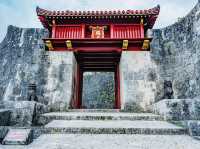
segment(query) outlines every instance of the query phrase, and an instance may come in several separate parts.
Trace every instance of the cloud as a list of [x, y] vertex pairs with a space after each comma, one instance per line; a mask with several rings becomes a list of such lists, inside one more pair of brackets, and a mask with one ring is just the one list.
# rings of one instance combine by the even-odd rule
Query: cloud
[[146, 9], [151, 8], [159, 4], [161, 5], [161, 12], [157, 21], [155, 28], [164, 27], [173, 23], [180, 17], [185, 16], [194, 6], [197, 2], [197, 0], [189, 0], [187, 1], [179, 0], [126, 0], [0, 0], [0, 16], [1, 20], [0, 27], [0, 42], [5, 35], [6, 30], [8, 25], [12, 24], [21, 27], [42, 27], [36, 15], [35, 8], [39, 6], [46, 9], [55, 10], [101, 10], [136, 9]]

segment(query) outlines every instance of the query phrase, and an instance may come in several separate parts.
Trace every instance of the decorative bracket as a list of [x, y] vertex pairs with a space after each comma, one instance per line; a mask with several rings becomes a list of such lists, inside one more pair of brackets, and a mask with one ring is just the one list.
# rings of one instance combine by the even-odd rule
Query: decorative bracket
[[128, 48], [128, 42], [130, 41], [126, 40], [123, 40], [122, 50], [123, 48], [123, 50], [127, 50]]
[[144, 20], [145, 19], [141, 18], [140, 23], [142, 26], [144, 24]]
[[56, 25], [56, 23], [54, 19], [52, 21], [52, 25]]
[[142, 48], [142, 50], [149, 50], [150, 48], [150, 41], [148, 40], [144, 40]]
[[50, 50], [54, 50], [52, 43], [50, 40], [46, 40], [48, 41], [45, 41], [45, 45], [48, 49], [48, 50], [52, 51]]
[[67, 40], [66, 43], [67, 48], [70, 50], [72, 49], [72, 44], [71, 40]]

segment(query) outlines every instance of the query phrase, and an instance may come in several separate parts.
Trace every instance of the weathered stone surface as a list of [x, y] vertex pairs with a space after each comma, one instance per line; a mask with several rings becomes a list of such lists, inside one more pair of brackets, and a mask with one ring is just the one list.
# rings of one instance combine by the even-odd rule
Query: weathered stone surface
[[1, 92], [4, 92], [1, 94], [0, 100], [18, 100], [18, 97], [22, 97], [26, 101], [27, 93], [27, 88], [28, 88], [27, 84], [33, 80], [38, 84], [40, 84], [38, 88], [38, 95], [42, 95], [43, 91], [43, 85], [42, 81], [45, 76], [45, 71], [43, 66], [48, 67], [47, 63], [44, 59], [46, 53], [43, 48], [43, 43], [41, 38], [47, 36], [47, 32], [42, 29], [23, 29], [9, 25], [8, 29], [7, 34], [5, 38], [0, 45], [0, 58], [1, 56], [0, 62], [1, 66], [0, 75]]
[[111, 112], [113, 113], [109, 112], [53, 112], [49, 113], [46, 113], [41, 115], [39, 120], [41, 124], [45, 125], [46, 124], [53, 120], [133, 120], [131, 121], [138, 120], [146, 120], [151, 121], [158, 120], [162, 120], [162, 118], [161, 116], [149, 113], [133, 113]]
[[[200, 96], [200, 39], [200, 31], [199, 27], [200, 23], [199, 15], [200, 9], [200, 3], [198, 3], [192, 11], [188, 15], [172, 25], [162, 29], [156, 29], [153, 31], [154, 35], [150, 52], [145, 51], [133, 52], [124, 51], [122, 54], [120, 65], [121, 83], [121, 98], [122, 108], [129, 109], [139, 109], [143, 111], [148, 110], [149, 105], [166, 98], [171, 100], [176, 99], [193, 99], [196, 97]], [[19, 101], [27, 101], [28, 85], [33, 81], [37, 87], [36, 93], [38, 98], [38, 102], [47, 105], [51, 111], [62, 111], [68, 109], [70, 106], [70, 102], [73, 92], [73, 80], [75, 59], [74, 58], [73, 52], [47, 52], [44, 50], [42, 38], [48, 36], [48, 32], [43, 29], [24, 29], [12, 26], [9, 25], [7, 35], [0, 45], [0, 64], [2, 69], [0, 71], [0, 101], [17, 103]], [[29, 117], [24, 119], [28, 125], [32, 125]], [[21, 123], [21, 119], [20, 121], [16, 121], [16, 123]], [[4, 108], [8, 107], [2, 106]]]
[[189, 134], [192, 136], [200, 136], [200, 121], [196, 121], [192, 120], [193, 121], [187, 121], [186, 125], [189, 131]]
[[9, 129], [9, 130], [7, 134], [2, 142], [2, 144], [7, 145], [25, 145], [29, 144], [32, 140], [32, 130], [30, 129]]
[[[75, 61], [74, 57], [73, 52], [63, 52], [59, 51], [61, 52], [49, 52], [49, 63], [50, 61], [49, 67], [47, 70], [47, 77], [42, 79], [47, 79], [46, 85], [44, 87], [45, 91], [43, 95], [47, 101], [47, 105], [49, 106], [51, 111], [62, 111], [66, 110], [70, 107], [70, 103], [72, 95], [73, 77], [74, 71], [73, 73], [74, 61]], [[47, 68], [42, 68], [45, 69]]]
[[58, 133], [63, 133], [84, 134], [145, 134], [149, 135], [154, 134], [154, 135], [158, 134], [167, 135], [177, 135], [186, 134], [186, 129], [183, 128], [163, 121], [136, 121], [122, 120], [124, 121], [116, 120], [106, 120], [108, 121], [96, 120], [91, 121], [85, 120], [53, 120], [45, 126], [46, 132], [44, 133], [49, 133], [53, 134]]
[[28, 84], [33, 82], [36, 84], [37, 88], [36, 94], [38, 98], [38, 102], [48, 105], [53, 110], [64, 110], [69, 106], [69, 102], [71, 97], [72, 82], [72, 78], [73, 70], [72, 72], [74, 58], [73, 57], [73, 53], [60, 52], [58, 53], [48, 52], [44, 51], [42, 38], [46, 37], [48, 34], [46, 30], [42, 29], [24, 29], [12, 26], [9, 26], [8, 29], [7, 34], [5, 38], [0, 45], [0, 65], [3, 67], [0, 71], [0, 89], [0, 101], [8, 101], [29, 100], [27, 96], [28, 94]]
[[5, 106], [11, 109], [12, 109], [12, 111], [10, 119], [10, 123], [9, 124], [13, 126], [13, 125], [18, 126], [26, 126], [37, 125], [37, 122], [39, 115], [48, 111], [47, 107], [45, 105], [31, 101], [7, 101], [5, 104]]
[[8, 110], [4, 109], [0, 109], [0, 126], [8, 126], [10, 121], [11, 115], [11, 110], [6, 109]]
[[200, 100], [198, 99], [166, 99], [156, 103], [152, 106], [152, 110], [156, 113], [161, 115], [167, 120], [176, 120], [174, 121], [183, 120], [199, 120], [200, 118]]
[[[156, 101], [164, 99], [173, 99], [171, 98], [180, 99], [192, 99], [200, 94], [200, 84], [199, 80], [200, 74], [199, 67], [200, 61], [199, 57], [200, 49], [200, 32], [199, 27], [200, 21], [199, 17], [200, 3], [198, 3], [195, 7], [186, 17], [182, 18], [177, 22], [172, 25], [162, 29], [158, 29], [154, 30], [154, 38], [152, 42], [151, 60], [155, 62], [157, 66], [156, 73], [158, 76], [156, 82], [157, 82], [156, 97]], [[164, 89], [165, 81], [170, 82], [170, 87], [166, 90]]]
[[56, 149], [74, 149], [78, 148], [87, 149], [138, 149], [189, 149], [199, 149], [200, 143], [200, 141], [196, 140], [189, 136], [183, 135], [144, 135], [114, 135], [116, 134], [111, 135], [106, 134], [98, 135], [100, 134], [95, 135], [75, 134], [46, 134], [41, 136], [36, 140], [32, 143], [27, 146], [6, 146], [0, 145], [0, 149]]
[[150, 53], [148, 52], [142, 51], [138, 52], [138, 51], [134, 52], [126, 51], [127, 52], [122, 52], [121, 60], [120, 62], [121, 80], [120, 79], [121, 85], [120, 83], [122, 107], [123, 108], [128, 111], [132, 111], [136, 112], [138, 110], [139, 111], [145, 111], [150, 104], [154, 102], [155, 96], [156, 85], [155, 81], [157, 77], [156, 71], [156, 67], [155, 63], [151, 60]]
[[0, 126], [0, 142], [4, 139], [9, 129], [8, 128], [4, 126]]

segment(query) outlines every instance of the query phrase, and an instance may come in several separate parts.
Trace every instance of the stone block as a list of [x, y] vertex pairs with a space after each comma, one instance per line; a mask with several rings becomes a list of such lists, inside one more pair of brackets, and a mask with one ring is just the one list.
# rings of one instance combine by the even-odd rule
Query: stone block
[[5, 126], [9, 125], [10, 118], [11, 114], [11, 110], [5, 109], [0, 109], [0, 126]]
[[144, 110], [139, 103], [132, 101], [125, 103], [124, 108], [122, 111], [127, 112], [133, 112], [137, 113], [144, 112]]
[[47, 112], [46, 106], [42, 104], [32, 101], [10, 101], [6, 103], [5, 102], [5, 106], [11, 108], [13, 112], [11, 113], [10, 124], [10, 125], [15, 126], [31, 126], [37, 124], [37, 120], [39, 115], [43, 113]]
[[29, 144], [32, 140], [32, 136], [33, 134], [31, 129], [9, 129], [8, 133], [7, 134], [2, 142], [2, 144], [7, 145], [25, 145]]
[[194, 121], [188, 121], [186, 124], [187, 127], [190, 135], [193, 136], [200, 136], [200, 121], [196, 121], [192, 120]]
[[199, 120], [200, 118], [200, 100], [198, 99], [165, 99], [156, 103], [152, 106], [152, 111], [155, 113], [159, 114], [164, 117], [165, 120], [172, 120], [176, 121], [183, 120]]
[[4, 139], [8, 131], [8, 127], [2, 126], [0, 128], [0, 142]]
[[35, 102], [23, 101], [19, 101], [10, 103], [8, 103], [13, 105], [11, 106], [13, 110], [12, 114], [11, 115], [11, 122], [10, 120], [11, 125], [20, 126], [31, 126], [32, 124], [33, 117], [34, 113], [35, 106]]

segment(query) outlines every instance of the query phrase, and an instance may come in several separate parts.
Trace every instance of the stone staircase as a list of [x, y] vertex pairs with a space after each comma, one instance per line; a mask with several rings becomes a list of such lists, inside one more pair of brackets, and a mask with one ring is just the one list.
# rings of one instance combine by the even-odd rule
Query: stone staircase
[[120, 112], [117, 110], [73, 110], [66, 112], [54, 112], [42, 114], [40, 117], [40, 121], [44, 123], [43, 127], [33, 129], [34, 133], [38, 133], [41, 135], [30, 144], [26, 146], [2, 145], [0, 143], [0, 148], [5, 149], [16, 149], [17, 146], [21, 149], [63, 149], [80, 149], [78, 148], [87, 149], [108, 149], [112, 148], [117, 149], [170, 149], [192, 149], [199, 149], [200, 141], [196, 140], [191, 137], [187, 135], [187, 130], [183, 128], [170, 123], [163, 120], [161, 116], [150, 113], [128, 113]]
[[161, 116], [149, 113], [127, 113], [117, 112], [114, 110], [77, 110], [77, 111], [73, 110], [68, 112], [56, 112], [48, 113], [41, 115], [41, 118], [46, 124], [44, 128], [46, 134], [137, 134], [160, 135], [180, 135], [188, 133], [184, 128], [174, 125], [163, 120]]

